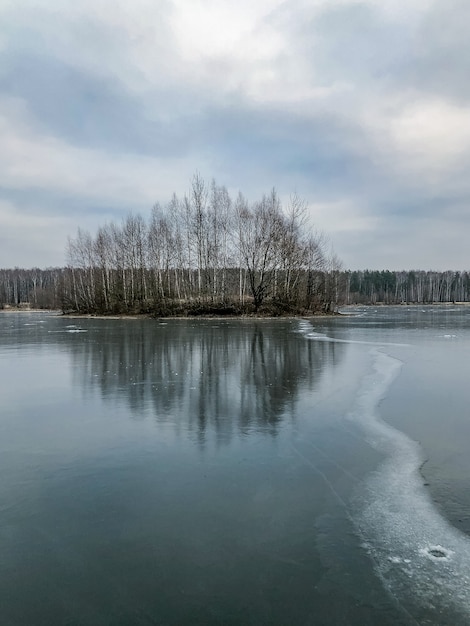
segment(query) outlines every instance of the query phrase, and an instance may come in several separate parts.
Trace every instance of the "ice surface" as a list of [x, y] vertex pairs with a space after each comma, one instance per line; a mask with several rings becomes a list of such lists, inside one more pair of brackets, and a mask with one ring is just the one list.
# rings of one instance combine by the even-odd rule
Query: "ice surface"
[[[379, 405], [404, 366], [402, 362], [387, 353], [387, 346], [408, 345], [404, 344], [360, 341], [333, 338], [315, 331], [309, 321], [301, 321], [300, 330], [309, 340], [376, 345], [370, 352], [370, 371], [364, 377], [356, 395], [352, 409], [347, 418], [361, 430], [365, 440], [386, 459], [359, 487], [352, 505], [354, 522], [361, 539], [361, 544], [371, 557], [375, 568], [385, 587], [402, 607], [413, 623], [421, 623], [420, 611], [427, 612], [423, 623], [470, 624], [470, 538], [453, 527], [439, 512], [430, 497], [419, 470], [424, 458], [419, 444], [380, 419]], [[453, 339], [455, 335], [440, 335], [446, 339]]]
[[430, 610], [439, 612], [454, 611], [467, 616], [463, 623], [470, 623], [470, 539], [447, 522], [436, 508], [423, 484], [419, 469], [423, 460], [420, 446], [404, 434], [381, 420], [378, 413], [378, 406], [402, 368], [400, 361], [378, 350], [371, 350], [373, 369], [365, 378], [357, 394], [355, 405], [348, 418], [360, 427], [366, 439], [372, 447], [384, 454], [386, 459], [361, 488], [354, 506], [354, 520], [367, 550], [373, 559], [379, 576], [394, 596], [409, 606], [419, 604]]
[[309, 322], [302, 320], [299, 323], [299, 332], [305, 335], [308, 339], [312, 340], [330, 342], [336, 343], [355, 344], [363, 345], [386, 346], [409, 347], [410, 344], [402, 343], [359, 340], [344, 339], [331, 337], [323, 333], [316, 332]]
[[89, 332], [85, 329], [73, 328], [67, 328], [64, 330], [50, 330], [47, 332], [53, 334], [58, 333], [84, 333]]

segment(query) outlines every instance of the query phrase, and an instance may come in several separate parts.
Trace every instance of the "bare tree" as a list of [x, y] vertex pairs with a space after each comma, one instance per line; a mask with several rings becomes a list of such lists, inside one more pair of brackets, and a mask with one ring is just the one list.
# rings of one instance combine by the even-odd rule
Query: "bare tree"
[[279, 251], [283, 227], [283, 219], [280, 209], [280, 203], [276, 192], [274, 188], [269, 196], [264, 196], [262, 200], [254, 205], [252, 209], [245, 207], [239, 214], [239, 228], [240, 238], [239, 243], [242, 259], [246, 268], [252, 298], [255, 310], [259, 309], [269, 290], [274, 278], [274, 273], [279, 264], [280, 258]]
[[79, 230], [75, 239], [70, 239], [68, 245], [70, 279], [68, 288], [77, 310], [101, 310], [126, 311], [189, 307], [222, 307], [238, 302], [239, 310], [258, 309], [268, 303], [279, 310], [311, 309], [325, 305], [322, 299], [333, 293], [335, 302], [339, 292], [339, 285], [331, 291], [332, 280], [340, 270], [326, 267], [323, 238], [312, 232], [307, 223], [308, 208], [305, 202], [293, 195], [285, 210], [275, 189], [250, 205], [242, 194], [233, 202], [226, 188], [213, 181], [209, 187], [197, 173], [192, 179], [189, 193], [181, 200], [174, 194], [167, 206], [154, 205], [148, 223], [139, 215], [129, 214], [119, 226], [113, 223], [99, 228], [94, 240], [87, 232]]

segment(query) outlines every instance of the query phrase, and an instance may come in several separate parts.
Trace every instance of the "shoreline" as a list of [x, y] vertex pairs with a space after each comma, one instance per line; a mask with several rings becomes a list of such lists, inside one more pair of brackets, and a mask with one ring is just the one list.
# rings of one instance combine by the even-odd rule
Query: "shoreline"
[[351, 316], [350, 310], [360, 308], [371, 308], [404, 307], [408, 308], [435, 307], [470, 307], [470, 302], [461, 302], [408, 303], [390, 304], [379, 303], [373, 304], [345, 304], [341, 306], [341, 310], [329, 313], [322, 313], [298, 314], [294, 313], [283, 315], [275, 315], [250, 313], [227, 315], [206, 314], [186, 315], [164, 315], [160, 316], [149, 313], [110, 314], [96, 313], [66, 313], [59, 309], [46, 309], [28, 308], [7, 306], [6, 308], [0, 308], [0, 314], [7, 314], [18, 313], [22, 314], [29, 313], [52, 315], [69, 319], [84, 319], [121, 320], [126, 319], [130, 320], [149, 319], [161, 320], [182, 319], [212, 319], [216, 320], [271, 319], [327, 319]]
[[370, 308], [403, 307], [412, 308], [436, 306], [437, 307], [470, 307], [470, 302], [436, 302], [434, 303], [412, 303], [390, 304], [377, 303], [373, 304], [345, 304], [337, 311], [329, 313], [292, 314], [284, 315], [254, 314], [224, 315], [209, 314], [187, 315], [164, 315], [160, 316], [149, 313], [119, 314], [65, 313], [59, 309], [45, 309], [14, 307], [0, 308], [0, 314], [22, 314], [29, 313], [51, 315], [68, 319], [89, 319], [112, 320], [131, 320], [150, 319], [159, 320], [184, 319], [225, 320], [300, 319], [330, 319], [340, 317], [347, 317], [353, 315], [350, 311], [361, 307]]
[[296, 315], [274, 316], [270, 315], [229, 315], [224, 316], [210, 315], [184, 315], [162, 316], [154, 316], [150, 314], [109, 315], [97, 314], [64, 314], [60, 313], [60, 316], [69, 319], [89, 319], [112, 320], [136, 320], [143, 319], [164, 320], [196, 320], [200, 319], [207, 320], [249, 320], [300, 319], [312, 319], [331, 318], [341, 316], [347, 316], [348, 314], [339, 313], [323, 314], [316, 314], [306, 315], [302, 314]]
[[142, 319], [165, 320], [173, 320], [171, 319], [185, 320], [190, 319], [195, 320], [199, 319], [210, 320], [231, 320], [294, 319], [330, 318], [349, 315], [346, 313], [337, 312], [328, 314], [322, 313], [317, 314], [313, 313], [309, 315], [302, 314], [280, 315], [276, 316], [270, 315], [258, 315], [254, 314], [232, 315], [185, 315], [155, 316], [147, 313], [137, 314], [127, 314], [115, 315], [111, 314], [69, 313], [65, 313], [60, 310], [52, 309], [39, 309], [10, 308], [6, 309], [0, 309], [0, 314], [4, 313], [8, 314], [13, 313], [19, 314], [32, 313], [48, 314], [67, 319], [89, 319], [112, 320], [138, 320]]
[[7, 308], [0, 308], [0, 314], [5, 313], [5, 314], [12, 313], [37, 313], [50, 314], [63, 315], [62, 311], [59, 309], [49, 309], [19, 308], [9, 307]]

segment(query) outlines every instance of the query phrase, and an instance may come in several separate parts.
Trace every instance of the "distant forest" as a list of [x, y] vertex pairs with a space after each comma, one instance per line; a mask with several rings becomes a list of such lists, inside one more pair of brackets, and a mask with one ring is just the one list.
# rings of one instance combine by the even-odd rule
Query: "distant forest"
[[285, 207], [274, 190], [250, 205], [240, 193], [234, 201], [225, 189], [212, 182], [209, 186], [197, 174], [192, 181], [190, 192], [182, 198], [175, 195], [166, 206], [155, 205], [148, 221], [139, 215], [129, 214], [122, 222], [103, 225], [94, 236], [81, 229], [67, 243], [67, 267], [46, 269], [0, 269], [0, 307], [30, 307], [90, 314], [135, 314], [144, 313], [156, 315], [241, 314], [255, 313], [272, 315], [328, 313], [345, 304], [377, 304], [470, 302], [470, 272], [398, 271], [345, 271], [336, 255], [328, 254], [326, 238], [307, 227], [307, 205], [295, 195]]

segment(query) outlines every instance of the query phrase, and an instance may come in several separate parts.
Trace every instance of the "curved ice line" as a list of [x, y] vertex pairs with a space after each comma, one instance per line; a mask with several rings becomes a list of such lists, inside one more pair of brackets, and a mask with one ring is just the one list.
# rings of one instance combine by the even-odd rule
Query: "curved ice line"
[[361, 428], [371, 446], [385, 455], [385, 461], [365, 482], [364, 489], [355, 501], [353, 519], [375, 564], [376, 569], [385, 586], [396, 598], [408, 605], [421, 607], [435, 615], [453, 613], [453, 624], [470, 624], [470, 538], [453, 527], [437, 510], [423, 484], [419, 469], [423, 459], [420, 446], [403, 433], [381, 420], [377, 413], [378, 406], [402, 368], [401, 361], [377, 350], [372, 350], [373, 372], [364, 379], [356, 399], [355, 405], [348, 418]]
[[323, 333], [315, 332], [310, 323], [302, 321], [299, 322], [300, 328], [300, 332], [305, 335], [307, 339], [319, 341], [335, 343], [356, 344], [376, 346], [385, 346], [408, 347], [411, 345], [406, 343], [384, 342], [375, 341], [357, 340], [334, 338]]

